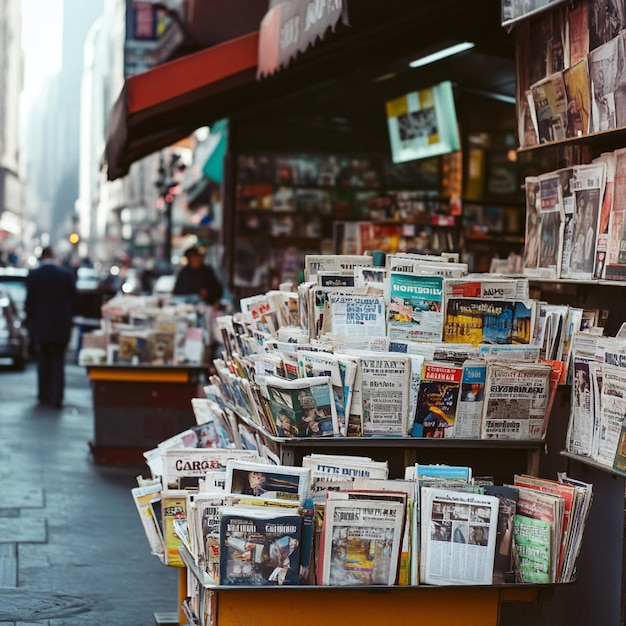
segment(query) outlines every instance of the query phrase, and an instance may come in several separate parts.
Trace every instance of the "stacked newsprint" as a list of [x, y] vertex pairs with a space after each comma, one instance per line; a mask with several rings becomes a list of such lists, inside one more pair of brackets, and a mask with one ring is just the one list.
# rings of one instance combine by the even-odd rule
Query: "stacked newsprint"
[[626, 423], [624, 419], [626, 412], [626, 334], [623, 327], [616, 337], [601, 337], [580, 333], [575, 334], [572, 343], [572, 368], [571, 409], [567, 440], [567, 452], [585, 457], [602, 466], [622, 472], [626, 472]]
[[526, 221], [524, 262], [524, 274], [533, 278], [621, 281], [626, 280], [626, 231], [623, 227], [626, 213], [624, 200], [626, 196], [626, 147], [610, 152], [603, 153], [591, 163], [567, 167], [534, 177], [527, 177], [525, 181], [526, 205]]
[[241, 312], [216, 318], [224, 350], [214, 362], [216, 372], [205, 391], [217, 409], [220, 428], [237, 446], [241, 439], [254, 440], [260, 432], [267, 439], [301, 437], [398, 437], [543, 439], [557, 386], [566, 380], [572, 334], [580, 331], [601, 333], [599, 312], [548, 304], [530, 298], [528, 278], [481, 274], [467, 275], [467, 266], [452, 256], [400, 254], [387, 256], [386, 267], [372, 267], [372, 256], [323, 255], [306, 257], [305, 280], [296, 290], [276, 290], [241, 300]]
[[215, 586], [258, 585], [319, 585], [342, 586], [377, 585], [485, 585], [524, 582], [544, 583], [571, 581], [592, 496], [592, 486], [561, 475], [555, 481], [523, 475], [514, 476], [513, 484], [496, 486], [487, 478], [474, 478], [470, 467], [416, 464], [406, 467], [404, 479], [390, 480], [387, 462], [375, 461], [368, 457], [324, 454], [305, 455], [299, 467], [276, 464], [250, 450], [192, 447], [200, 443], [187, 431], [146, 454], [152, 477], [138, 479], [139, 484], [132, 492], [153, 553], [168, 565], [187, 566], [201, 584], [184, 605], [191, 624], [211, 624], [211, 593]]
[[102, 307], [101, 329], [84, 335], [78, 361], [82, 365], [113, 364], [122, 365], [168, 365], [201, 364], [207, 361], [207, 348], [212, 340], [213, 311], [204, 304], [194, 304], [182, 301], [165, 304], [155, 296], [118, 295], [106, 302]]

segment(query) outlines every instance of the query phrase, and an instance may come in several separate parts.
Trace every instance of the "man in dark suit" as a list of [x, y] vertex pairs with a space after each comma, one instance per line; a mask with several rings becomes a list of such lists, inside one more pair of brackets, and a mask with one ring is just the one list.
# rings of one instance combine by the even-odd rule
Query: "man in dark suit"
[[74, 275], [71, 271], [61, 266], [55, 261], [52, 249], [48, 247], [42, 251], [38, 268], [31, 270], [27, 278], [27, 295], [25, 306], [30, 337], [37, 360], [38, 374], [38, 398], [41, 403], [62, 407], [65, 384], [65, 352], [70, 339], [76, 300], [76, 292]]

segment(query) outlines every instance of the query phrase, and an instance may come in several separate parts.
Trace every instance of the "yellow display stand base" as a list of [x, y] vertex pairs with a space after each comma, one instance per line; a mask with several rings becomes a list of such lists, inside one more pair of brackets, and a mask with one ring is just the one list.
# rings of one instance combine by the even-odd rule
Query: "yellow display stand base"
[[242, 589], [220, 587], [216, 592], [216, 626], [240, 626], [244, 624], [259, 626], [317, 626], [321, 623], [346, 624], [357, 624], [361, 626], [377, 626], [392, 622], [396, 626], [431, 626], [438, 623], [447, 626], [498, 626], [501, 602], [534, 602], [538, 596], [538, 587], [513, 587], [509, 589], [498, 587], [423, 587], [406, 588], [326, 588]]

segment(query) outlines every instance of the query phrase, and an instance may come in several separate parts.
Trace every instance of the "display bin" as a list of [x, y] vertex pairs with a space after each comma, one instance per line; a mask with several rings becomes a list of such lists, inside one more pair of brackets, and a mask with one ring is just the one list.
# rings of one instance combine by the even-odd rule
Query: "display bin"
[[89, 444], [96, 462], [103, 464], [126, 464], [145, 463], [143, 453], [169, 438], [196, 424], [191, 402], [192, 398], [200, 396], [202, 385], [206, 383], [208, 365], [161, 366], [143, 365], [122, 366], [116, 365], [89, 365], [87, 369], [92, 388], [94, 415], [94, 440]]
[[186, 567], [187, 576], [193, 576], [209, 593], [213, 625], [218, 626], [233, 626], [252, 623], [256, 626], [290, 626], [295, 623], [304, 626], [315, 626], [327, 622], [338, 624], [353, 623], [362, 626], [377, 626], [390, 622], [390, 615], [394, 624], [408, 626], [438, 624], [449, 626], [498, 626], [503, 605], [507, 603], [539, 603], [549, 599], [557, 584], [525, 584], [453, 586], [350, 586], [342, 587], [320, 586], [223, 586], [211, 584], [209, 577], [196, 566], [190, 554], [182, 546], [179, 550]]

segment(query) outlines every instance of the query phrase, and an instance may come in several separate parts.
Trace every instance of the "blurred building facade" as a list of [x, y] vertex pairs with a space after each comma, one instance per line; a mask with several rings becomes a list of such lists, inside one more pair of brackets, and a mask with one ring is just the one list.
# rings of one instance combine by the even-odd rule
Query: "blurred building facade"
[[0, 7], [0, 229], [0, 263], [6, 263], [8, 252], [14, 248], [19, 248], [24, 237], [25, 223], [23, 212], [23, 194], [20, 170], [19, 129], [19, 104], [23, 81], [23, 67], [20, 0], [0, 0]]

